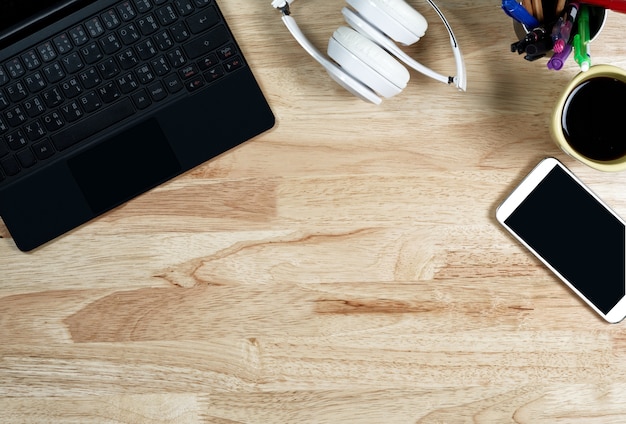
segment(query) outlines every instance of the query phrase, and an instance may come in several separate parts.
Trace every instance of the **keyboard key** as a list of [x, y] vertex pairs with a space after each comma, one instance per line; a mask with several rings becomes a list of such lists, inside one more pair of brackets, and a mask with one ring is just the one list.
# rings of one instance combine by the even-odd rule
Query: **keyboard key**
[[185, 81], [185, 86], [187, 87], [188, 91], [192, 92], [204, 86], [204, 80], [199, 76], [198, 76]]
[[7, 144], [12, 150], [16, 150], [20, 149], [28, 144], [28, 140], [24, 134], [20, 129], [16, 131], [12, 132], [5, 135], [5, 139]]
[[230, 58], [236, 54], [236, 50], [234, 46], [235, 45], [230, 44], [229, 45], [222, 47], [217, 50], [217, 54], [221, 60], [226, 60]]
[[58, 150], [64, 150], [110, 126], [134, 114], [135, 110], [130, 99], [126, 98], [99, 112], [91, 115], [51, 136], [52, 142]]
[[31, 118], [35, 118], [43, 113], [47, 110], [45, 105], [41, 99], [37, 96], [27, 99], [23, 104], [24, 108], [26, 112]]
[[27, 138], [31, 141], [35, 141], [43, 137], [47, 133], [43, 126], [39, 121], [35, 121], [24, 125], [24, 132]]
[[148, 15], [144, 17], [139, 19], [138, 18], [136, 22], [139, 29], [143, 35], [149, 35], [155, 32], [159, 29], [159, 25], [156, 21], [155, 17], [152, 15]]
[[74, 77], [66, 81], [61, 84], [60, 87], [63, 93], [66, 98], [71, 98], [75, 97], [80, 94], [83, 90], [77, 78]]
[[127, 45], [133, 44], [139, 40], [141, 36], [138, 30], [134, 24], [129, 24], [119, 30], [119, 34], [123, 43]]
[[0, 161], [0, 166], [4, 171], [7, 176], [14, 176], [20, 172], [20, 167], [15, 157], [13, 156], [9, 156], [1, 160]]
[[4, 140], [0, 138], [0, 158], [1, 158], [7, 155], [10, 151]]
[[58, 52], [62, 55], [68, 53], [73, 47], [71, 42], [68, 36], [65, 33], [58, 36], [53, 39], [53, 42]]
[[84, 64], [81, 58], [76, 51], [70, 54], [70, 55], [63, 57], [61, 61], [67, 73], [71, 74], [76, 72], [84, 68]]
[[65, 123], [58, 111], [54, 111], [44, 116], [43, 116], [42, 120], [46, 128], [49, 132], [53, 132], [61, 128]]
[[85, 30], [82, 25], [79, 25], [69, 30], [69, 34], [75, 46], [80, 46], [88, 42], [89, 38], [86, 31]]
[[9, 76], [14, 79], [18, 78], [24, 74], [25, 73], [25, 69], [21, 62], [18, 58], [14, 58], [14, 59], [8, 61], [6, 64], [7, 71]]
[[143, 65], [136, 69], [136, 73], [138, 80], [141, 84], [145, 85], [149, 83], [154, 80], [156, 76], [152, 70], [149, 65]]
[[185, 66], [178, 71], [182, 79], [187, 79], [197, 75], [200, 72], [198, 68], [195, 64]]
[[55, 152], [50, 140], [46, 138], [43, 140], [36, 143], [32, 146], [33, 151], [38, 160], [44, 160], [52, 156]]
[[183, 16], [187, 16], [188, 15], [194, 11], [194, 7], [191, 1], [192, 0], [174, 0], [174, 4], [179, 15]]
[[227, 72], [231, 72], [242, 67], [243, 63], [240, 57], [238, 56], [237, 56], [226, 62], [223, 65]]
[[191, 32], [195, 34], [199, 33], [213, 26], [219, 22], [219, 18], [215, 9], [216, 8], [211, 7], [204, 10], [191, 16], [186, 20], [188, 25]]
[[82, 117], [84, 114], [77, 101], [74, 100], [60, 107], [60, 111], [63, 117], [66, 121], [70, 123], [75, 121]]
[[163, 26], [167, 26], [171, 24], [176, 21], [177, 15], [172, 5], [167, 5], [156, 10], [156, 15], [159, 21]]
[[87, 20], [84, 24], [88, 34], [93, 38], [97, 38], [105, 32], [105, 28], [98, 16]]
[[86, 113], [90, 113], [93, 112], [102, 106], [102, 102], [98, 95], [95, 91], [93, 91], [79, 97], [78, 101], [81, 106]]
[[176, 42], [182, 42], [188, 39], [191, 35], [184, 22], [178, 22], [170, 27], [170, 31], [173, 37]]
[[97, 43], [94, 42], [81, 48], [80, 52], [85, 63], [89, 64], [93, 64], [97, 62], [104, 57]]
[[64, 98], [60, 91], [58, 87], [54, 87], [41, 93], [41, 95], [44, 101], [49, 108], [52, 108], [57, 106], [63, 102]]
[[53, 60], [57, 57], [57, 54], [51, 42], [46, 42], [37, 47], [37, 50], [39, 54], [43, 61], [44, 62], [49, 62]]
[[174, 46], [174, 42], [170, 35], [168, 31], [164, 30], [164, 31], [159, 32], [154, 35], [154, 40], [158, 48], [163, 51], [168, 49]]
[[9, 82], [9, 77], [2, 66], [0, 66], [0, 86], [2, 86]]
[[129, 48], [117, 54], [117, 60], [123, 70], [127, 70], [132, 68], [139, 63], [139, 59], [135, 54], [132, 48]]
[[187, 63], [187, 59], [184, 54], [182, 50], [178, 48], [176, 48], [166, 53], [167, 57], [172, 67], [177, 68], [186, 64]]
[[16, 106], [7, 110], [4, 115], [9, 125], [13, 127], [17, 127], [26, 122], [27, 116], [25, 112], [21, 106]]
[[6, 92], [9, 98], [13, 103], [18, 102], [26, 97], [28, 93], [24, 84], [20, 80], [18, 82], [11, 84], [6, 87]]
[[98, 93], [100, 97], [104, 103], [110, 103], [118, 99], [122, 95], [114, 82], [109, 82], [104, 85], [98, 88]]
[[169, 73], [170, 69], [171, 69], [169, 65], [164, 56], [159, 56], [159, 57], [151, 61], [152, 70], [153, 69], [157, 76], [162, 76], [168, 73]]
[[91, 67], [82, 72], [77, 76], [79, 77], [83, 87], [86, 89], [89, 89], [95, 87], [100, 84], [102, 80], [99, 74], [94, 67]]
[[152, 3], [151, 5], [150, 0], [134, 0], [134, 3], [136, 8], [139, 13], [144, 13], [148, 11], [152, 8]]
[[129, 1], [125, 1], [120, 4], [116, 6], [117, 11], [119, 15], [123, 21], [129, 21], [135, 18], [136, 17], [136, 13], [133, 7]]
[[220, 65], [218, 65], [214, 67], [207, 71], [203, 74], [208, 83], [216, 80], [225, 75], [224, 68]]
[[35, 51], [31, 49], [25, 53], [21, 56], [23, 62], [25, 66], [28, 70], [32, 70], [40, 66], [41, 62], [38, 57]]
[[109, 10], [105, 12], [101, 15], [102, 21], [106, 28], [110, 30], [117, 28], [121, 23], [121, 21], [117, 13], [114, 9], [109, 9]]
[[119, 74], [120, 70], [114, 58], [110, 58], [98, 64], [98, 70], [101, 76], [106, 80], [110, 79]]
[[28, 148], [26, 148], [16, 153], [17, 158], [23, 168], [28, 168], [32, 166], [37, 162], [34, 153]]
[[158, 52], [158, 51], [152, 40], [148, 38], [148, 39], [144, 40], [136, 45], [135, 48], [141, 60], [147, 60], [155, 56]]
[[183, 87], [182, 81], [180, 80], [176, 74], [170, 74], [163, 79], [163, 81], [167, 89], [170, 93], [175, 93], [181, 90]]
[[213, 53], [196, 62], [201, 72], [209, 69], [216, 65], [218, 63], [218, 59], [216, 55], [216, 54]]
[[0, 92], [0, 111], [5, 109], [5, 108], [9, 106], [9, 101], [5, 95], [1, 90]]
[[194, 59], [206, 54], [227, 42], [229, 38], [228, 32], [224, 26], [221, 25], [216, 28], [200, 36], [185, 44], [183, 47], [190, 59]]
[[152, 104], [152, 102], [149, 96], [146, 91], [143, 89], [132, 95], [132, 99], [136, 107], [141, 110], [146, 108]]
[[139, 87], [139, 84], [132, 72], [130, 72], [117, 79], [118, 86], [123, 94], [127, 94], [133, 91]]
[[55, 83], [59, 81], [64, 78], [66, 74], [58, 61], [56, 61], [43, 68], [44, 75], [49, 83]]
[[122, 42], [114, 32], [105, 36], [100, 40], [100, 44], [104, 53], [109, 55], [117, 51], [122, 48]]
[[33, 93], [36, 93], [47, 87], [47, 82], [39, 71], [25, 77], [24, 81], [26, 84], [29, 91]]
[[158, 101], [162, 100], [166, 98], [168, 93], [163, 85], [160, 81], [157, 81], [147, 87], [149, 93], [151, 97], [154, 101]]

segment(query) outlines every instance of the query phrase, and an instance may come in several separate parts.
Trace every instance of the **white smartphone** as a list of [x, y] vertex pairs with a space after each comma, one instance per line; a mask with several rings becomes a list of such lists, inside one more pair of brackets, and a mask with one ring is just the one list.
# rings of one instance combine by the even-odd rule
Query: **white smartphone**
[[620, 322], [626, 315], [626, 223], [556, 158], [546, 158], [537, 165], [502, 203], [496, 211], [496, 218], [508, 231], [537, 257], [594, 310], [610, 323]]

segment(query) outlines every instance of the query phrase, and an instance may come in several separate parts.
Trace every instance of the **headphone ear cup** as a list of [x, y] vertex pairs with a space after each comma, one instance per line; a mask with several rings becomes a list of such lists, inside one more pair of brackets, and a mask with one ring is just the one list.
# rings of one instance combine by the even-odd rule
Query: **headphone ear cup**
[[409, 45], [418, 41], [425, 33], [428, 27], [426, 19], [416, 10], [403, 0], [347, 0], [347, 3], [355, 9], [363, 18], [382, 32], [397, 42], [404, 45]]
[[350, 28], [346, 27], [338, 27], [329, 41], [328, 54], [346, 72], [384, 97], [391, 97], [401, 92], [406, 86], [410, 77], [408, 70], [388, 53], [372, 41]]

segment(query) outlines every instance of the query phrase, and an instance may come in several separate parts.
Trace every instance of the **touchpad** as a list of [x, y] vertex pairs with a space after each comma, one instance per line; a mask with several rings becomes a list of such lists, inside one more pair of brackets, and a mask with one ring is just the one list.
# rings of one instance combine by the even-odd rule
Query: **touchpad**
[[171, 178], [181, 172], [181, 166], [160, 127], [156, 119], [152, 118], [68, 160], [68, 165], [72, 174], [94, 213], [98, 214], [121, 204]]

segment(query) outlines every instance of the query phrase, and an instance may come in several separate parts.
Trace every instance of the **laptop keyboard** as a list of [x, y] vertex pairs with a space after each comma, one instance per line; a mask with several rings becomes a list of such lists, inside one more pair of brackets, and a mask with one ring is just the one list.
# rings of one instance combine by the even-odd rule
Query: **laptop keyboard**
[[202, 88], [245, 65], [229, 32], [213, 0], [128, 0], [119, 2], [40, 43], [0, 63], [0, 185], [44, 164], [93, 135], [129, 117], [149, 113], [156, 108]]

